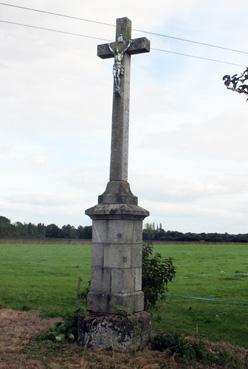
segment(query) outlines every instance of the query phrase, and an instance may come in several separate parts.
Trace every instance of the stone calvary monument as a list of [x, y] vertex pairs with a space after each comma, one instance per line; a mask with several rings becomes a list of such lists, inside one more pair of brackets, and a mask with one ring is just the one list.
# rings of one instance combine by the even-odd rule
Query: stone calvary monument
[[92, 261], [91, 284], [87, 300], [90, 317], [79, 329], [81, 343], [103, 348], [110, 348], [120, 351], [128, 351], [142, 348], [149, 338], [150, 330], [150, 315], [144, 312], [144, 295], [142, 291], [142, 221], [150, 213], [139, 206], [137, 197], [132, 194], [128, 181], [128, 152], [129, 118], [130, 74], [131, 55], [148, 52], [150, 51], [150, 41], [144, 37], [131, 40], [131, 21], [127, 18], [119, 18], [116, 24], [116, 41], [109, 44], [98, 45], [97, 54], [100, 58], [114, 58], [113, 73], [114, 81], [112, 123], [112, 131], [110, 173], [110, 179], [104, 193], [98, 197], [98, 204], [84, 212], [93, 220]]

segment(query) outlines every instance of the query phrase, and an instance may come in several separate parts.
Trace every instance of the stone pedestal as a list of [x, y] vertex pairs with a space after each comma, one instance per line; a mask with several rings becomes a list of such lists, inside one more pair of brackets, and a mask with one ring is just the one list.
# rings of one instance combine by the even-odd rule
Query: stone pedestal
[[87, 300], [90, 319], [79, 321], [79, 343], [84, 345], [124, 352], [136, 351], [141, 349], [149, 342], [151, 328], [150, 315], [144, 311], [144, 295], [142, 291], [142, 220], [149, 215], [148, 211], [138, 206], [136, 197], [132, 194], [127, 181], [110, 181], [103, 195], [98, 197], [98, 205], [86, 210], [86, 214], [93, 219], [92, 234], [92, 260], [91, 285]]
[[142, 290], [142, 222], [145, 217], [149, 215], [148, 211], [142, 208], [137, 205], [137, 197], [132, 195], [128, 182], [124, 181], [112, 181], [108, 183], [105, 193], [99, 197], [99, 204], [85, 211], [93, 219], [92, 236], [92, 260], [91, 287], [88, 296], [88, 309], [90, 313], [115, 314], [131, 314], [144, 311], [144, 298]]

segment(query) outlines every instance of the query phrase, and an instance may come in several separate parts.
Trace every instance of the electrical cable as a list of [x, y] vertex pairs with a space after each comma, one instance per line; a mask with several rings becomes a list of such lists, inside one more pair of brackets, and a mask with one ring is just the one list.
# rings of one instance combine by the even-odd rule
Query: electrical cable
[[[172, 39], [203, 46], [205, 46], [233, 52], [238, 53], [244, 54], [248, 54], [248, 51], [241, 50], [227, 47], [210, 43], [198, 41], [186, 38], [171, 35], [167, 34], [158, 33], [150, 31], [134, 28], [133, 29], [134, 31], [155, 36]], [[106, 26], [115, 27], [115, 25], [113, 24], [95, 20], [73, 16], [61, 13], [43, 10], [28, 7], [2, 2], [0, 2], [0, 5], [15, 8], [46, 14], [71, 19], [77, 20], [90, 23], [98, 24]]]
[[[2, 23], [30, 28], [36, 29], [38, 30], [42, 30], [73, 36], [83, 37], [85, 38], [97, 40], [106, 42], [110, 42], [110, 40], [98, 37], [86, 35], [84, 34], [76, 33], [60, 30], [52, 28], [38, 26], [21, 23], [0, 19], [0, 23]], [[246, 66], [239, 64], [226, 61], [222, 60], [208, 58], [179, 52], [170, 50], [155, 48], [151, 48], [151, 50], [156, 51], [172, 54], [188, 57], [203, 60], [214, 62], [218, 63], [244, 67]]]
[[108, 26], [113, 27], [115, 27], [115, 25], [113, 24], [103, 22], [74, 16], [69, 15], [55, 12], [43, 10], [27, 7], [17, 5], [1, 2], [0, 1], [0, 5], [16, 8], [40, 13], [62, 17], [66, 18], [71, 19], [92, 23]]
[[182, 56], [193, 58], [197, 59], [210, 61], [223, 64], [227, 64], [236, 66], [245, 67], [247, 66], [239, 64], [238, 63], [234, 63], [222, 60], [214, 59], [206, 57], [197, 56], [192, 54], [188, 54], [175, 51], [167, 50], [165, 49], [151, 48], [151, 50], [158, 51], [166, 53], [169, 53]]
[[49, 32], [54, 32], [67, 35], [76, 36], [102, 41], [110, 42], [110, 40], [93, 36], [86, 35], [82, 34], [59, 30], [52, 28], [38, 26], [21, 23], [4, 20], [0, 19], [0, 22], [12, 25], [23, 26], [23, 27], [32, 28], [40, 30], [51, 31]]

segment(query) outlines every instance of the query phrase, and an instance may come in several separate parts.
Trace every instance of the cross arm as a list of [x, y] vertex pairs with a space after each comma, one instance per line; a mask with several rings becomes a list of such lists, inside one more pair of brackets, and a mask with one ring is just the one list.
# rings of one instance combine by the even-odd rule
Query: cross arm
[[[145, 37], [141, 37], [143, 38], [139, 38], [131, 40], [131, 44], [127, 52], [130, 55], [138, 54], [148, 52], [150, 51], [150, 41]], [[114, 49], [121, 44], [118, 42], [112, 42], [114, 43], [106, 44], [102, 44], [97, 46], [97, 54], [100, 58], [104, 59], [113, 57], [113, 53], [109, 50], [109, 44], [113, 50]]]
[[149, 41], [146, 37], [142, 37], [142, 38], [133, 39], [129, 48], [127, 51], [128, 54], [131, 55], [143, 53], [150, 52], [150, 39]]

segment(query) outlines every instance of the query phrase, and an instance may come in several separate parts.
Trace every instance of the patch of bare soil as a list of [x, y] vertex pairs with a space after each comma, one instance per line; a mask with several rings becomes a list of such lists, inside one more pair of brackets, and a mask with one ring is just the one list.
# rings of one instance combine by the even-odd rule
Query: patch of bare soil
[[23, 354], [23, 348], [29, 343], [31, 336], [47, 330], [57, 319], [42, 319], [37, 312], [22, 312], [6, 309], [1, 309], [0, 312], [0, 369], [4, 369], [41, 368], [33, 362], [28, 362], [25, 354]]
[[[190, 369], [194, 367], [196, 369], [203, 369], [218, 368], [215, 366], [204, 366], [200, 364], [189, 365], [176, 363], [174, 357], [166, 358], [165, 354], [147, 349], [142, 352], [137, 352], [129, 355], [111, 352], [94, 350], [89, 349], [85, 350], [75, 344], [68, 344], [60, 345], [47, 341], [37, 340], [34, 337], [47, 331], [58, 319], [42, 319], [37, 312], [22, 312], [4, 309], [0, 310], [0, 369]], [[233, 346], [225, 344], [221, 344], [225, 350], [235, 351], [240, 357], [244, 358], [248, 351], [240, 348], [233, 348]], [[215, 345], [210, 342], [209, 345]]]

